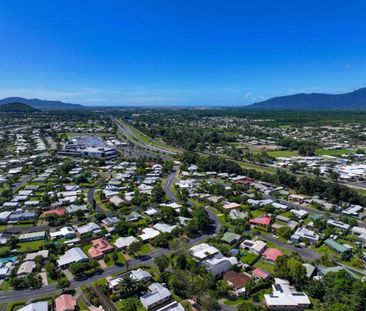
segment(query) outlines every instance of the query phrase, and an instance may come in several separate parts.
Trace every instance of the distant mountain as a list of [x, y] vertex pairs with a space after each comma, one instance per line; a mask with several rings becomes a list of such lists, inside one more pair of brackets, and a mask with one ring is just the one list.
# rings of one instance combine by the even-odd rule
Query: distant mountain
[[29, 112], [33, 112], [38, 111], [38, 110], [26, 104], [21, 103], [17, 102], [11, 102], [13, 103], [8, 103], [0, 105], [0, 112], [24, 112], [28, 113]]
[[261, 109], [284, 109], [325, 110], [345, 110], [366, 109], [366, 88], [362, 88], [349, 93], [339, 94], [309, 93], [311, 94], [303, 93], [285, 96], [276, 97], [244, 107], [246, 108]]
[[0, 105], [17, 102], [18, 103], [22, 103], [30, 106], [36, 109], [43, 110], [61, 110], [80, 109], [84, 109], [85, 107], [81, 105], [77, 104], [66, 103], [59, 101], [44, 100], [38, 99], [27, 99], [19, 97], [9, 97], [0, 100]]

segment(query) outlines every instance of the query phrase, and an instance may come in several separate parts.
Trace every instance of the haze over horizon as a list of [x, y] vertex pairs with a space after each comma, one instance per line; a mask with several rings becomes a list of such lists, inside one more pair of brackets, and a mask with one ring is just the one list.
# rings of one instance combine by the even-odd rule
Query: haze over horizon
[[303, 92], [343, 93], [365, 86], [366, 58], [366, 27], [363, 16], [366, 8], [364, 1], [333, 1], [331, 5], [317, 1], [264, 1], [253, 3], [241, 1], [147, 1], [95, 3], [70, 1], [48, 2], [32, 0], [20, 3], [6, 1], [0, 2], [0, 38], [2, 45], [0, 52], [0, 98], [16, 96], [54, 100], [94, 106], [181, 106], [237, 106], [251, 104], [271, 97]]

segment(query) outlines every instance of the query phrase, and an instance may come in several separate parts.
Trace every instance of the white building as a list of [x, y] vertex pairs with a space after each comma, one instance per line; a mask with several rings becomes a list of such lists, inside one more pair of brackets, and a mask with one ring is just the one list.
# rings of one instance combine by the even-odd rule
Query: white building
[[279, 279], [275, 279], [275, 283], [272, 287], [273, 293], [271, 294], [265, 294], [264, 296], [266, 304], [270, 310], [290, 310], [288, 311], [304, 310], [310, 307], [311, 303], [308, 297], [305, 293], [296, 291], [294, 287], [290, 286], [288, 281]]
[[86, 254], [78, 247], [74, 247], [65, 252], [65, 254], [61, 256], [60, 257], [57, 261], [58, 265], [61, 267], [66, 267], [70, 264], [75, 262], [86, 261], [88, 260], [88, 258]]

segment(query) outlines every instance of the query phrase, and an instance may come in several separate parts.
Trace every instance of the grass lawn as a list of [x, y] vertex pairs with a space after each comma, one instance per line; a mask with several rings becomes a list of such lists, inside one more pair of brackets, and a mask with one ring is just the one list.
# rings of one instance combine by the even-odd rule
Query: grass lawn
[[265, 214], [265, 212], [260, 210], [253, 210], [249, 212], [252, 214], [253, 218], [255, 218], [261, 216]]
[[150, 248], [149, 244], [143, 244], [143, 245], [140, 250], [139, 249], [138, 255], [145, 255], [151, 252], [151, 246]]
[[43, 240], [36, 240], [38, 241], [34, 241], [18, 243], [18, 249], [17, 247], [18, 252], [35, 251], [36, 251], [42, 247], [43, 245], [44, 247], [45, 241]]
[[79, 298], [77, 301], [77, 305], [78, 305], [80, 311], [89, 310], [88, 306], [82, 301], [83, 300]]
[[86, 254], [88, 254], [88, 250], [92, 247], [92, 243], [88, 243], [82, 246], [83, 253], [84, 252]]
[[273, 264], [269, 262], [264, 260], [265, 259], [261, 259], [255, 263], [253, 267], [255, 268], [259, 268], [264, 270], [272, 274], [273, 274], [274, 270], [274, 264]]
[[26, 306], [26, 302], [22, 301], [13, 301], [15, 302], [11, 302], [6, 305], [6, 311], [11, 311], [19, 309], [22, 307]]
[[0, 290], [9, 290], [10, 288], [9, 282], [8, 280], [4, 280], [2, 284], [1, 285]]
[[107, 265], [108, 266], [112, 266], [117, 263], [121, 264], [125, 264], [126, 262], [125, 258], [122, 254], [122, 252], [118, 251], [117, 254], [118, 258], [116, 262], [114, 262], [112, 258], [113, 258], [113, 253], [110, 253], [105, 256], [108, 258], [109, 258], [109, 260], [105, 260], [105, 261]]
[[245, 255], [241, 256], [241, 258], [240, 258], [242, 262], [247, 264], [252, 265], [255, 260], [257, 259], [258, 255], [253, 254], [249, 252], [245, 252]]
[[239, 305], [245, 301], [245, 299], [241, 298], [237, 298], [239, 299], [233, 300], [227, 299], [224, 303], [225, 305], [234, 306]]
[[280, 157], [293, 157], [298, 156], [298, 151], [288, 150], [281, 150], [277, 151], [271, 151], [267, 152], [268, 155], [275, 158]]
[[349, 149], [345, 149], [341, 148], [343, 149], [335, 149], [331, 150], [323, 149], [318, 149], [316, 150], [316, 154], [321, 155], [338, 156], [352, 152], [354, 150]]

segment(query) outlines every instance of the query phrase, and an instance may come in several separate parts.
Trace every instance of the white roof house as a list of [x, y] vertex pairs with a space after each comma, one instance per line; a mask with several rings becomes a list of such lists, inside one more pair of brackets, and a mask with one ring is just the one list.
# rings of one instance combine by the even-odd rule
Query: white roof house
[[65, 254], [61, 256], [60, 257], [57, 261], [58, 265], [61, 267], [66, 266], [74, 262], [86, 261], [88, 258], [86, 254], [78, 247], [74, 247], [65, 252]]
[[158, 223], [153, 226], [156, 230], [157, 230], [164, 233], [169, 233], [173, 231], [177, 226], [175, 225], [170, 226], [170, 225], [163, 223]]
[[174, 301], [175, 302], [172, 302], [165, 306], [161, 308], [155, 311], [183, 311], [185, 310], [183, 306], [178, 302]]
[[289, 208], [288, 205], [283, 204], [275, 202], [273, 202], [272, 205], [274, 208], [283, 210], [287, 210]]
[[30, 274], [36, 266], [35, 262], [33, 261], [24, 261], [20, 266], [17, 272], [17, 275], [21, 275]]
[[252, 253], [260, 255], [258, 254], [260, 254], [264, 251], [266, 247], [266, 243], [260, 240], [253, 241], [251, 240], [244, 240], [240, 245], [240, 247], [247, 250]]
[[[131, 278], [137, 281], [138, 282], [147, 282], [152, 278], [151, 274], [146, 271], [145, 271], [142, 269], [138, 269], [136, 270], [132, 270], [130, 274]], [[114, 288], [119, 285], [119, 284], [123, 278], [123, 276], [120, 276], [109, 280], [108, 282], [109, 284], [109, 288]]]
[[44, 258], [48, 258], [49, 252], [48, 250], [40, 250], [40, 251], [32, 253], [30, 253], [26, 254], [25, 260], [33, 260], [38, 256], [42, 256]]
[[143, 212], [149, 216], [152, 216], [160, 212], [158, 210], [151, 207], [148, 208], [148, 209]]
[[240, 204], [233, 202], [226, 202], [223, 204], [223, 208], [226, 210], [230, 210], [233, 209], [240, 208]]
[[307, 240], [312, 241], [314, 242], [319, 240], [319, 234], [318, 236], [315, 232], [304, 227], [299, 227], [294, 234], [295, 235], [297, 235], [303, 239]]
[[301, 219], [306, 217], [308, 214], [308, 212], [304, 210], [301, 210], [293, 209], [292, 208], [291, 213], [295, 215], [296, 217]]
[[101, 229], [100, 226], [93, 222], [91, 222], [83, 226], [81, 226], [76, 229], [79, 234], [84, 234], [92, 232], [96, 232], [100, 230]]
[[219, 258], [214, 258], [208, 259], [202, 262], [202, 265], [215, 277], [221, 275], [226, 271], [228, 271], [232, 266], [237, 264], [238, 262], [236, 258], [234, 257], [223, 257]]
[[197, 258], [195, 259], [203, 260], [213, 255], [218, 254], [220, 253], [218, 249], [205, 243], [201, 243], [203, 244], [196, 245], [191, 248], [190, 249], [191, 252], [193, 257]]
[[359, 205], [351, 205], [351, 206], [347, 208], [348, 209], [342, 211], [342, 213], [346, 215], [358, 217], [361, 212], [363, 211], [363, 207]]
[[140, 235], [139, 236], [141, 240], [146, 241], [144, 240], [149, 240], [154, 238], [160, 234], [160, 232], [154, 229], [150, 228], [145, 228], [141, 231], [144, 232]]
[[31, 303], [26, 306], [22, 308], [18, 309], [18, 311], [48, 311], [48, 302], [46, 301], [40, 301], [42, 302]]
[[140, 300], [143, 306], [148, 310], [150, 310], [157, 307], [162, 304], [168, 302], [171, 298], [171, 294], [169, 290], [162, 285], [158, 283], [154, 283], [149, 286], [149, 288], [150, 292], [147, 294], [140, 297]]
[[134, 242], [138, 242], [138, 239], [133, 236], [129, 236], [127, 237], [120, 237], [114, 242], [114, 246], [118, 249], [122, 249], [127, 247]]
[[130, 275], [132, 279], [133, 279], [139, 282], [145, 282], [149, 281], [152, 277], [152, 275], [148, 272], [140, 268], [136, 270], [132, 270]]
[[50, 232], [50, 235], [51, 239], [59, 238], [61, 237], [66, 238], [70, 238], [74, 236], [75, 234], [74, 229], [72, 227], [68, 226], [66, 227], [64, 227], [59, 230], [55, 232]]
[[270, 311], [271, 310], [302, 310], [307, 308], [311, 306], [311, 303], [308, 297], [305, 293], [296, 291], [294, 287], [290, 286], [288, 281], [279, 279], [275, 279], [275, 283], [272, 287], [273, 293], [264, 295], [265, 301]]
[[350, 227], [351, 226], [340, 221], [329, 219], [327, 222], [327, 224], [340, 229], [347, 231]]

